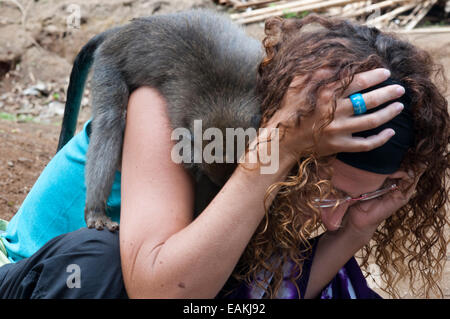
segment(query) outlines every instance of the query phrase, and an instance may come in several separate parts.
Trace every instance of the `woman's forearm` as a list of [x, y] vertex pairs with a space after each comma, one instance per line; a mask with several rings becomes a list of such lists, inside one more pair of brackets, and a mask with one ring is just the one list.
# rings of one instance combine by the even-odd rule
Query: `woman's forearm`
[[269, 186], [284, 179], [292, 166], [291, 162], [281, 160], [279, 169], [275, 174], [261, 175], [259, 169], [249, 170], [239, 166], [220, 192], [205, 210], [189, 225], [171, 236], [163, 243], [157, 247], [150, 242], [141, 246], [137, 255], [131, 281], [128, 282], [127, 291], [131, 297], [160, 298], [212, 298], [216, 296], [231, 274], [240, 257], [262, 219], [265, 212], [263, 203], [265, 194]]
[[315, 298], [336, 275], [341, 268], [345, 265], [352, 256], [367, 243], [367, 239], [360, 236], [342, 227], [340, 230], [332, 232], [329, 231], [325, 232], [319, 240], [311, 267], [310, 275], [304, 298], [308, 299]]

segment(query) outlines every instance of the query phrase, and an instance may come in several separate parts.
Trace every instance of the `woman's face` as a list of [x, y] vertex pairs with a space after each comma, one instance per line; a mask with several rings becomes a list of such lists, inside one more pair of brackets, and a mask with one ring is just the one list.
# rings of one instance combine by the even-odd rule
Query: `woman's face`
[[[379, 174], [359, 169], [351, 166], [339, 160], [335, 159], [331, 166], [333, 168], [334, 172], [331, 182], [336, 189], [341, 191], [354, 198], [366, 193], [375, 191], [381, 188], [389, 175]], [[333, 231], [338, 229], [348, 209], [348, 208], [355, 203], [348, 202], [340, 204], [333, 212], [333, 208], [321, 208], [322, 214], [321, 213], [322, 222], [329, 231]]]

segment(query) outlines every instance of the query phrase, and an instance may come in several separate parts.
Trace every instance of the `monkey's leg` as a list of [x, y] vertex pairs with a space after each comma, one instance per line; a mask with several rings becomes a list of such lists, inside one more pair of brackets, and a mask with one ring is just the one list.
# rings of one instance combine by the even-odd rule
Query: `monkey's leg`
[[112, 221], [106, 214], [106, 202], [111, 190], [114, 179], [115, 172], [121, 162], [121, 155], [125, 122], [125, 112], [129, 94], [127, 86], [118, 73], [110, 69], [106, 71], [102, 70], [94, 74], [92, 81], [93, 109], [92, 131], [90, 137], [89, 146], [87, 154], [85, 176], [87, 192], [86, 197], [85, 218], [88, 228], [102, 229], [106, 226], [111, 231], [118, 230], [118, 224]]

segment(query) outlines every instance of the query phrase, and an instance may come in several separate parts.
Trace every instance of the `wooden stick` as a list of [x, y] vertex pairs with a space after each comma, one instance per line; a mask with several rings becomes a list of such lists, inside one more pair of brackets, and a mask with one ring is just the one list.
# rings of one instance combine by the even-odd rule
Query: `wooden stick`
[[419, 5], [415, 7], [413, 11], [399, 24], [402, 26], [403, 26], [410, 22], [411, 20], [412, 19], [417, 15], [418, 11], [422, 9], [424, 5], [424, 3], [420, 3]]
[[371, 3], [371, 1], [370, 1], [364, 0], [366, 1], [362, 1], [355, 3], [349, 4], [337, 7], [330, 8], [326, 14], [328, 16], [341, 16], [346, 12], [352, 12], [360, 8], [367, 6], [368, 1], [369, 2]]
[[246, 17], [255, 16], [262, 14], [274, 12], [279, 11], [283, 9], [285, 10], [302, 5], [312, 4], [316, 3], [325, 2], [321, 0], [302, 0], [300, 1], [292, 1], [281, 5], [277, 5], [272, 7], [268, 7], [257, 9], [247, 12], [239, 13], [230, 15], [231, 19], [241, 19]]
[[330, 17], [336, 16], [337, 17], [342, 17], [350, 12], [355, 12], [353, 11], [358, 10], [372, 4], [372, 1], [368, 0], [363, 0], [361, 1], [348, 4], [344, 4], [340, 6], [331, 7], [323, 13], [325, 16]]
[[388, 0], [386, 1], [380, 2], [360, 9], [350, 12], [347, 13], [342, 15], [343, 18], [347, 18], [361, 15], [370, 13], [374, 10], [379, 9], [401, 3], [411, 1], [409, 0]]
[[431, 9], [437, 1], [438, 0], [430, 0], [432, 1], [427, 1], [427, 5], [424, 5], [424, 8], [422, 8], [414, 19], [404, 27], [407, 30], [412, 30], [426, 15]]
[[382, 21], [387, 20], [391, 20], [391, 19], [396, 17], [397, 15], [401, 13], [409, 10], [413, 8], [417, 5], [417, 3], [413, 3], [411, 4], [402, 6], [391, 11], [383, 15], [365, 22], [369, 25], [374, 25]]
[[393, 32], [398, 33], [412, 34], [429, 33], [450, 33], [450, 27], [432, 27], [430, 28], [419, 28], [408, 30], [402, 29], [393, 31]]
[[345, 5], [343, 7], [343, 12], [349, 12], [357, 10], [368, 6], [372, 5], [372, 1], [366, 1], [368, 0], [364, 1], [363, 1], [356, 3]]
[[242, 4], [240, 1], [236, 0], [227, 0], [235, 7]]
[[[295, 7], [289, 8], [289, 12], [295, 13], [305, 11], [321, 9], [340, 5], [349, 3], [358, 2], [362, 0], [331, 0], [329, 1], [320, 1], [319, 3], [315, 3], [310, 5], [302, 5]], [[243, 24], [260, 21], [264, 20], [268, 18], [276, 16], [280, 16], [286, 13], [286, 10], [280, 10], [269, 13], [261, 14], [253, 17], [243, 18], [239, 19], [239, 17], [235, 17], [237, 23]]]
[[237, 5], [233, 8], [238, 9], [243, 9], [252, 6], [259, 6], [265, 4], [278, 2], [282, 2], [283, 1], [271, 0], [256, 0], [247, 2], [243, 3], [239, 4], [241, 5]]

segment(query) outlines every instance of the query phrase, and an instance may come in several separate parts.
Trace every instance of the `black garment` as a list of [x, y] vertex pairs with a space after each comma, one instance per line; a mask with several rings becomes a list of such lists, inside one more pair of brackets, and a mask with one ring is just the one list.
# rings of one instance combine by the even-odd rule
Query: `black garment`
[[28, 299], [34, 298], [127, 298], [122, 275], [120, 259], [119, 238], [118, 232], [113, 233], [107, 230], [99, 231], [95, 229], [82, 228], [76, 231], [61, 235], [47, 242], [43, 247], [30, 257], [17, 262], [0, 267], [0, 298]]
[[[404, 95], [397, 99], [385, 103], [372, 109], [367, 110], [363, 115], [375, 112], [395, 102], [400, 102], [404, 104], [404, 108], [402, 112], [389, 121], [373, 129], [355, 133], [351, 135], [365, 138], [379, 133], [386, 128], [391, 128], [395, 130], [395, 135], [388, 140], [384, 145], [367, 152], [338, 153], [336, 158], [347, 164], [360, 169], [380, 174], [391, 174], [398, 170], [409, 148], [414, 145], [414, 124], [412, 110], [413, 104], [411, 91], [405, 85], [398, 81], [389, 79], [377, 85], [359, 92], [364, 93], [386, 86], [396, 84], [402, 85], [406, 90]], [[357, 117], [362, 115], [353, 115]]]
[[[87, 299], [104, 298], [128, 298], [123, 281], [120, 257], [119, 236], [118, 232], [112, 233], [108, 230], [98, 231], [94, 229], [83, 228], [76, 231], [61, 235], [47, 242], [43, 247], [30, 257], [17, 262], [0, 267], [0, 299], [11, 298], [15, 299], [82, 298]], [[381, 298], [368, 287], [363, 275], [355, 259], [351, 258], [347, 263], [317, 297], [338, 299], [343, 298]], [[215, 299], [243, 299], [256, 298], [249, 293], [251, 289], [244, 283], [236, 283], [231, 276]], [[311, 255], [303, 264], [302, 277], [297, 281], [302, 295], [306, 292], [310, 271], [319, 237], [309, 240], [313, 248]], [[284, 296], [283, 298], [298, 298], [298, 296]], [[353, 294], [349, 293], [349, 283]]]

